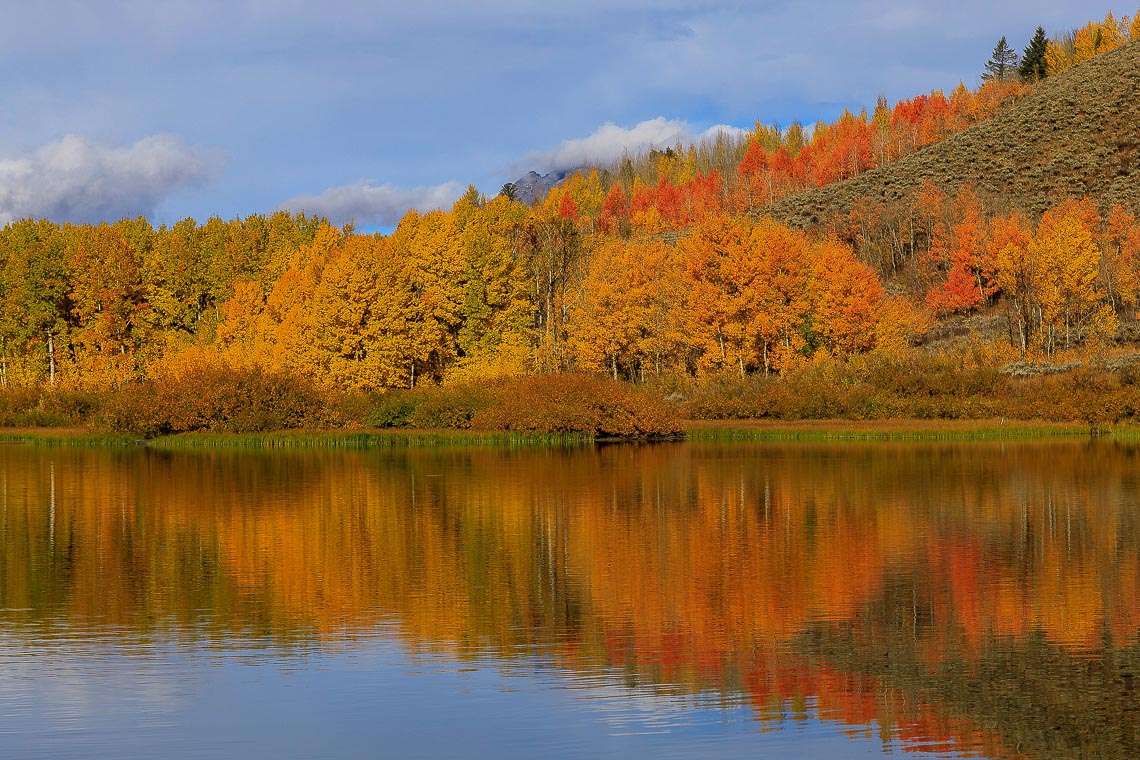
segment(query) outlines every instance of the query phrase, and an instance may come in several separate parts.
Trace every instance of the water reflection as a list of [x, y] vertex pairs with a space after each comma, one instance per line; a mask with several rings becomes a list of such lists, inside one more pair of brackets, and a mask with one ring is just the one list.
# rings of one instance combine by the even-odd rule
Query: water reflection
[[[1137, 540], [1140, 451], [1102, 444], [618, 446], [574, 451], [497, 451], [481, 449], [368, 453], [192, 453], [0, 449], [0, 705], [20, 703], [32, 690], [66, 689], [58, 704], [79, 704], [95, 673], [131, 670], [149, 704], [172, 706], [147, 715], [179, 714], [177, 680], [163, 677], [186, 658], [271, 665], [288, 673], [290, 659], [339, 669], [345, 660], [380, 648], [396, 672], [418, 671], [416, 662], [442, 662], [451, 673], [498, 671], [526, 676], [526, 691], [567, 691], [613, 735], [664, 733], [676, 746], [692, 723], [705, 752], [716, 733], [703, 715], [737, 715], [761, 731], [826, 723], [874, 746], [984, 756], [1136, 756], [1140, 662], [1140, 552]], [[77, 648], [97, 659], [70, 657]], [[68, 666], [92, 670], [78, 678]]]

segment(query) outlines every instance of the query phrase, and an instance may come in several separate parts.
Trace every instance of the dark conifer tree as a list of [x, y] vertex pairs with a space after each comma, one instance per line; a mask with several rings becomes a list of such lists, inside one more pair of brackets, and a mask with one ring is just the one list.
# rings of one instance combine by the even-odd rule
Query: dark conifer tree
[[1046, 51], [1048, 42], [1045, 31], [1040, 25], [1025, 49], [1018, 71], [1020, 79], [1024, 82], [1034, 82], [1044, 79], [1047, 75]]
[[985, 65], [985, 70], [981, 78], [986, 81], [1008, 81], [1016, 74], [1018, 67], [1018, 54], [1009, 46], [1005, 36], [1003, 35], [995, 47], [990, 59]]

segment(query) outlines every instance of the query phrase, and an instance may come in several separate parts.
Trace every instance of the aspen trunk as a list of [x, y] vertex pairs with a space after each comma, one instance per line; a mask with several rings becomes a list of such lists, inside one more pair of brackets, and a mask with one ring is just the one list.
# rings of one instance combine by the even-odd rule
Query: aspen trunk
[[48, 343], [49, 371], [49, 382], [52, 387], [55, 387], [56, 377], [56, 363], [53, 333], [49, 330], [47, 333]]

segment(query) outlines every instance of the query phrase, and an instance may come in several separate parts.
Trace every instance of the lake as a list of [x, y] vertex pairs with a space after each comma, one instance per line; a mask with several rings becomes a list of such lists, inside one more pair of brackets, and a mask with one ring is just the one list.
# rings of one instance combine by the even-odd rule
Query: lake
[[1092, 441], [1053, 443], [889, 444], [674, 444], [518, 450], [484, 447], [394, 451], [190, 451], [0, 447], [0, 757], [755, 757], [877, 757], [888, 754], [977, 757], [1140, 757], [1140, 448]]

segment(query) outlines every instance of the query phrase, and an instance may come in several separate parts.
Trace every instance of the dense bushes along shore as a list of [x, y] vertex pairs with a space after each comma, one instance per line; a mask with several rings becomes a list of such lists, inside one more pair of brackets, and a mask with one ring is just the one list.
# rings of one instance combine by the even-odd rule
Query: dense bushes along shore
[[648, 438], [671, 436], [681, 431], [677, 410], [651, 391], [595, 375], [562, 374], [450, 387], [427, 386], [416, 390], [373, 394], [337, 392], [319, 388], [297, 376], [252, 369], [201, 368], [175, 377], [149, 381], [97, 393], [25, 389], [0, 392], [0, 426], [17, 427], [90, 426], [99, 430], [151, 437], [186, 432], [247, 433], [304, 429], [407, 428], [569, 434], [605, 437]]
[[697, 381], [685, 377], [636, 387], [598, 375], [571, 373], [371, 394], [328, 391], [295, 376], [254, 369], [202, 369], [173, 378], [139, 383], [98, 393], [43, 389], [11, 389], [0, 392], [0, 427], [50, 427], [85, 426], [96, 430], [149, 437], [186, 432], [252, 433], [285, 430], [335, 430], [403, 428], [567, 434], [601, 437], [653, 438], [677, 435], [683, 428], [682, 420], [813, 419], [883, 420], [905, 418], [925, 420], [999, 418], [1097, 424], [1140, 420], [1140, 363], [1113, 369], [1093, 364], [1076, 365], [1060, 373], [1021, 377], [1000, 370], [991, 362], [963, 357], [913, 355], [903, 357], [875, 355], [846, 360], [824, 359], [782, 376], [724, 374]]

